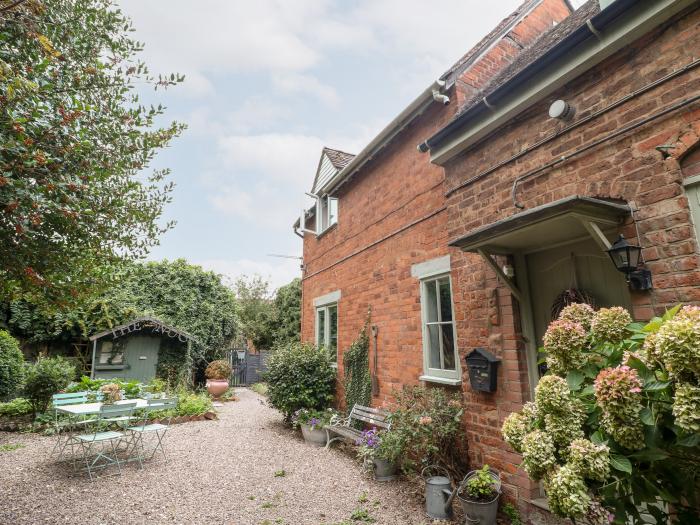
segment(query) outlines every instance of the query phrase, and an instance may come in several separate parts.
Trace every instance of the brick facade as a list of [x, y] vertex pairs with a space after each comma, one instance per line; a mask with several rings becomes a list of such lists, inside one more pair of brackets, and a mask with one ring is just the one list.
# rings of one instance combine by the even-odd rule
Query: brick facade
[[[700, 142], [700, 103], [691, 104], [649, 122], [626, 134], [610, 140], [519, 185], [516, 200], [528, 209], [574, 195], [618, 199], [637, 206], [636, 224], [629, 218], [619, 231], [636, 244], [638, 228], [644, 258], [653, 275], [654, 290], [632, 294], [633, 314], [638, 319], [647, 319], [680, 302], [700, 304], [700, 278], [698, 248], [682, 179], [698, 174], [699, 151], [691, 149]], [[471, 462], [476, 465], [487, 463], [501, 472], [506, 495], [522, 502], [539, 497], [539, 490], [518, 467], [521, 458], [502, 442], [499, 430], [505, 417], [530, 397], [518, 303], [478, 255], [452, 251], [452, 266], [459, 347], [462, 352], [483, 345], [502, 358], [498, 390], [493, 396], [473, 393], [465, 380], [463, 386], [466, 411], [471, 415], [466, 427]], [[446, 185], [449, 189], [515, 154], [556, 130], [562, 123], [548, 116], [549, 103], [563, 98], [577, 108], [577, 119], [602, 109], [622, 97], [694, 61], [700, 46], [700, 10], [682, 14], [608, 59], [521, 114], [481, 143], [445, 164]], [[449, 239], [455, 239], [477, 228], [517, 213], [511, 195], [514, 178], [660, 111], [696, 95], [700, 89], [700, 68], [694, 68], [631, 100], [454, 193], [447, 198]], [[499, 298], [500, 309], [495, 307], [494, 296]], [[522, 504], [523, 511], [533, 511]]]
[[[599, 116], [452, 194], [449, 190], [564, 126], [547, 115], [550, 102], [565, 99], [577, 109], [576, 119], [589, 115], [658, 79], [693, 62], [700, 46], [700, 10], [685, 12], [609, 58], [552, 95], [530, 107], [485, 140], [440, 167], [429, 163], [427, 156], [416, 151], [416, 145], [440, 128], [498, 69], [513, 61], [519, 51], [566, 13], [563, 2], [544, 2], [470, 67], [460, 72], [450, 96], [459, 102], [446, 108], [433, 104], [339, 190], [339, 223], [321, 236], [304, 236], [302, 340], [314, 341], [314, 298], [338, 289], [343, 293], [338, 305], [338, 361], [362, 328], [368, 307], [372, 307], [372, 323], [379, 327], [378, 345], [380, 397], [372, 401], [377, 407], [391, 402], [391, 390], [416, 383], [423, 370], [419, 282], [411, 276], [411, 265], [450, 254], [453, 298], [460, 360], [474, 347], [486, 347], [502, 359], [496, 394], [473, 393], [464, 366], [461, 387], [465, 405], [464, 429], [471, 466], [487, 463], [501, 472], [506, 498], [516, 501], [531, 523], [540, 523], [550, 518], [526, 502], [539, 497], [539, 488], [517, 467], [522, 459], [501, 440], [500, 427], [506, 416], [531, 398], [521, 321], [521, 306], [480, 257], [447, 246], [449, 241], [518, 212], [510, 195], [514, 178], [699, 93], [700, 68], [693, 68]], [[655, 119], [519, 184], [515, 198], [527, 209], [574, 195], [625, 201], [637, 209], [634, 219], [621, 225], [620, 232], [636, 243], [637, 235], [654, 282], [654, 290], [630, 294], [635, 318], [646, 319], [679, 302], [700, 304], [700, 258], [683, 179], [700, 174], [700, 153], [693, 149], [700, 140], [700, 103], [694, 103]]]

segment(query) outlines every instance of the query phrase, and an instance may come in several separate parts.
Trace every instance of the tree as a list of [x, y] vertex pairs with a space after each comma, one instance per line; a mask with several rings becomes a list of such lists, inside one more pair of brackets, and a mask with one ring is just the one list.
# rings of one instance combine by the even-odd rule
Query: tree
[[47, 311], [23, 300], [15, 301], [8, 306], [10, 314], [7, 322], [12, 332], [34, 342], [83, 338], [98, 332], [126, 322], [139, 315], [151, 315], [193, 335], [197, 340], [193, 345], [194, 359], [207, 360], [218, 357], [229, 347], [236, 334], [236, 302], [232, 291], [222, 283], [221, 276], [195, 265], [188, 264], [183, 258], [173, 261], [166, 261], [131, 264], [124, 269], [113, 286], [100, 296], [79, 306], [59, 311]]
[[269, 283], [257, 274], [251, 277], [244, 276], [237, 279], [233, 287], [237, 301], [238, 322], [242, 334], [258, 349], [270, 348], [274, 340], [274, 333], [275, 319], [273, 298], [269, 290]]
[[162, 232], [173, 224], [159, 225], [164, 204], [170, 201], [171, 184], [163, 182], [168, 171], [155, 171], [149, 178], [140, 175], [160, 148], [164, 148], [184, 127], [174, 122], [163, 128], [153, 127], [165, 108], [141, 105], [135, 86], [140, 82], [160, 88], [178, 83], [182, 76], [154, 77], [137, 57], [143, 45], [131, 38], [131, 23], [112, 0], [28, 0], [0, 13], [0, 198], [0, 294], [6, 298], [28, 293], [30, 298], [64, 304], [111, 285], [111, 277], [124, 262], [144, 256]]
[[274, 309], [274, 322], [273, 337], [275, 346], [282, 346], [292, 342], [300, 341], [301, 319], [301, 279], [296, 278], [289, 283], [279, 288], [276, 292], [273, 303]]

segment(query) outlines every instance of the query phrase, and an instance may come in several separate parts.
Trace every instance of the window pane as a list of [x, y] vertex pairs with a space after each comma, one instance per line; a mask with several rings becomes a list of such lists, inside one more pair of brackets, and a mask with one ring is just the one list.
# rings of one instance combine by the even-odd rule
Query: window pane
[[328, 228], [328, 202], [327, 198], [317, 198], [317, 215], [320, 227], [319, 231], [321, 232]]
[[441, 321], [452, 321], [452, 306], [449, 279], [441, 279], [438, 281], [440, 297]]
[[455, 352], [453, 324], [448, 324], [439, 325], [442, 331], [443, 341], [443, 361], [445, 370], [455, 370]]
[[440, 354], [440, 346], [439, 335], [440, 325], [427, 325], [428, 335], [428, 342], [429, 348], [427, 349], [428, 353], [429, 363], [430, 368], [441, 369]]
[[436, 281], [430, 281], [425, 283], [424, 287], [425, 291], [425, 305], [426, 317], [425, 322], [438, 322], [437, 301], [437, 296]]
[[328, 208], [329, 222], [328, 220], [329, 225], [336, 224], [338, 219], [338, 199], [329, 197], [328, 200]]
[[328, 308], [329, 322], [329, 338], [328, 347], [329, 354], [334, 361], [337, 359], [337, 325], [338, 321], [337, 316], [337, 306], [333, 306]]
[[325, 345], [326, 338], [325, 333], [325, 316], [326, 312], [325, 309], [317, 309], [317, 345], [321, 346]]

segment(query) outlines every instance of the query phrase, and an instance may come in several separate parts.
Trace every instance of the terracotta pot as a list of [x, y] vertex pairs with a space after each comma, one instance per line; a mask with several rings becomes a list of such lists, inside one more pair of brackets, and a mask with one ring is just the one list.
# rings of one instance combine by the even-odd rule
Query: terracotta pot
[[229, 382], [226, 380], [220, 380], [208, 379], [207, 382], [207, 389], [210, 395], [217, 398], [227, 391], [229, 388]]
[[325, 446], [327, 442], [327, 435], [325, 430], [318, 428], [313, 429], [308, 425], [302, 424], [301, 427], [303, 437], [306, 442], [321, 447]]

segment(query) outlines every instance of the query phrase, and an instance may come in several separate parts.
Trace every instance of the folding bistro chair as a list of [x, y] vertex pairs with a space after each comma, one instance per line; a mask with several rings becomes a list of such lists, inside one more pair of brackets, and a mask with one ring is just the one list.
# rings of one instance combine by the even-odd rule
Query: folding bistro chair
[[75, 419], [64, 413], [59, 412], [58, 407], [85, 403], [88, 401], [87, 392], [77, 392], [75, 393], [66, 393], [54, 394], [52, 397], [52, 404], [54, 411], [54, 427], [56, 438], [56, 442], [49, 457], [54, 458], [54, 454], [58, 453], [58, 457], [57, 461], [61, 461], [66, 448], [70, 446], [72, 451], [74, 443], [72, 433], [75, 429], [97, 420], [93, 419]]
[[119, 475], [121, 473], [121, 461], [118, 456], [118, 445], [122, 440], [126, 440], [127, 436], [122, 432], [110, 430], [104, 430], [115, 421], [129, 421], [136, 406], [135, 402], [110, 405], [102, 405], [93, 432], [77, 435], [73, 438], [81, 445], [83, 460], [91, 481], [93, 477], [93, 472], [113, 465], [117, 466]]
[[[167, 418], [164, 423], [149, 423], [152, 413], [156, 411], [168, 410], [172, 410], [176, 408], [178, 403], [178, 398], [171, 398], [167, 399], [153, 399], [147, 400], [147, 407], [143, 409], [142, 418], [138, 425], [127, 427], [132, 434], [132, 439], [130, 444], [141, 467], [144, 459], [152, 459], [157, 451], [161, 451], [166, 462], [167, 460], [163, 444], [164, 437], [169, 427], [172, 415]], [[147, 458], [144, 442], [144, 437], [148, 435], [154, 436], [155, 445], [148, 452]]]

